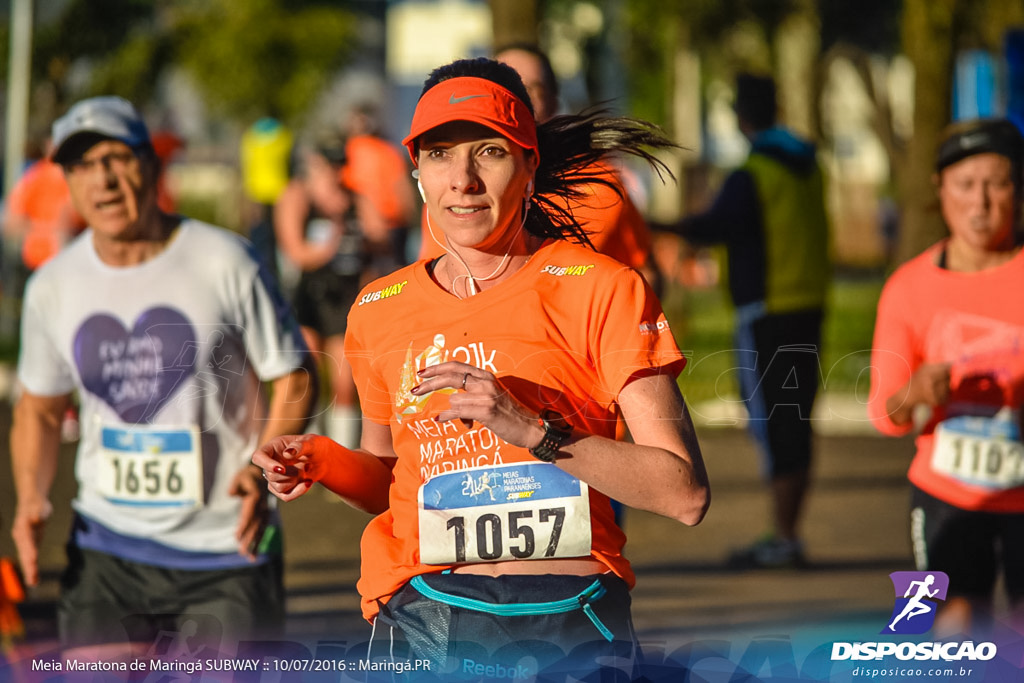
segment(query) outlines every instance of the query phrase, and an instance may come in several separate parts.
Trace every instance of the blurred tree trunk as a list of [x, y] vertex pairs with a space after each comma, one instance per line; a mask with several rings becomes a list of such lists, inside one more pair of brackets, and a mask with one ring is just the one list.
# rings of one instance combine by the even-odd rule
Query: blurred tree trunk
[[955, 15], [957, 0], [904, 0], [902, 23], [902, 48], [915, 67], [913, 134], [907, 145], [905, 163], [899, 169], [898, 183], [901, 201], [901, 222], [896, 255], [896, 265], [913, 257], [945, 235], [945, 229], [936, 207], [936, 197], [932, 179], [935, 155], [942, 130], [950, 120], [952, 80], [955, 58]]
[[539, 21], [538, 12], [538, 0], [488, 0], [491, 8], [494, 40], [494, 46], [498, 47], [516, 42], [539, 43], [538, 28]]
[[780, 98], [780, 122], [808, 139], [817, 139], [819, 127], [820, 78], [816, 67], [820, 63], [821, 39], [821, 23], [815, 0], [801, 0], [793, 3], [793, 9], [783, 20], [776, 30], [774, 36], [775, 72]]
[[675, 175], [675, 182], [652, 182], [647, 210], [649, 218], [666, 223], [678, 220], [686, 210], [688, 186], [685, 167], [694, 165], [702, 156], [702, 118], [701, 63], [699, 57], [692, 47], [691, 26], [679, 15], [666, 18], [664, 26], [668, 39], [663, 42], [664, 60], [669, 67], [665, 70], [665, 91], [669, 93], [663, 118], [669, 122], [666, 129], [670, 137], [684, 147], [676, 150], [658, 150], [657, 155]]

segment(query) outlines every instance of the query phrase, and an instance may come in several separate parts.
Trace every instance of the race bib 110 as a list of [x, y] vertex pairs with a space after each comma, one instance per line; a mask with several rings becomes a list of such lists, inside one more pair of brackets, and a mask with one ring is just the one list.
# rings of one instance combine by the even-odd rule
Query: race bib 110
[[1021, 486], [1024, 482], [1024, 449], [1014, 413], [1007, 408], [993, 417], [958, 416], [943, 421], [935, 428], [932, 468], [936, 471], [965, 483], [996, 490], [1004, 490]]

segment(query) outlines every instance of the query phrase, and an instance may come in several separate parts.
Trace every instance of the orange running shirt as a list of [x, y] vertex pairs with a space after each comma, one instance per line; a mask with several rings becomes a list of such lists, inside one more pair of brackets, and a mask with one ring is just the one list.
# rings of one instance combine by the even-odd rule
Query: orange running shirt
[[948, 403], [935, 409], [916, 440], [916, 453], [907, 475], [912, 483], [933, 496], [962, 509], [998, 512], [1024, 512], [1024, 448], [1021, 444], [1021, 408], [1024, 403], [1024, 309], [1018, 301], [1024, 287], [1024, 251], [1002, 266], [972, 273], [954, 272], [936, 266], [937, 256], [946, 244], [941, 242], [899, 268], [886, 283], [879, 301], [872, 355], [871, 390], [867, 411], [877, 429], [888, 435], [908, 434], [913, 425], [896, 425], [886, 416], [886, 400], [906, 384], [915, 370], [925, 363], [951, 363], [951, 394]]
[[[408, 390], [417, 384], [417, 369], [454, 359], [490, 371], [532, 412], [551, 409], [561, 414], [578, 430], [614, 439], [618, 415], [616, 397], [632, 377], [655, 370], [677, 376], [685, 364], [658, 301], [638, 273], [592, 250], [562, 241], [548, 241], [523, 268], [499, 286], [462, 301], [446, 293], [431, 279], [426, 261], [417, 262], [367, 286], [350, 312], [345, 352], [352, 365], [364, 417], [390, 426], [397, 459], [390, 496], [390, 509], [370, 522], [362, 539], [362, 573], [358, 586], [368, 620], [377, 612], [376, 600], [384, 601], [413, 576], [442, 570], [451, 564], [421, 564], [418, 490], [426, 481], [452, 472], [464, 478], [470, 469], [518, 462], [558, 469], [538, 462], [525, 449], [507, 444], [477, 422], [468, 428], [459, 421], [436, 423], [433, 417], [448, 405], [449, 390], [414, 397]], [[589, 489], [591, 554], [632, 585], [635, 577], [621, 552], [626, 538], [615, 524], [607, 496]], [[491, 495], [487, 479], [476, 478], [477, 493]], [[541, 547], [546, 528], [537, 528], [537, 545]]]
[[602, 167], [601, 174], [605, 179], [615, 184], [619, 192], [613, 188], [599, 183], [593, 183], [586, 186], [587, 195], [572, 202], [572, 211], [580, 225], [587, 231], [596, 250], [634, 268], [640, 268], [646, 263], [651, 247], [652, 238], [645, 219], [631, 199], [615, 171], [607, 167]]
[[7, 211], [13, 216], [21, 216], [29, 219], [29, 229], [22, 242], [22, 261], [31, 270], [35, 270], [58, 252], [65, 242], [83, 229], [82, 220], [72, 206], [71, 196], [62, 168], [46, 157], [32, 164], [14, 186], [8, 199]]
[[[587, 184], [583, 189], [585, 196], [571, 201], [571, 210], [577, 221], [588, 234], [595, 250], [633, 268], [641, 268], [647, 261], [652, 242], [650, 231], [644, 218], [627, 193], [614, 169], [603, 166], [598, 169], [599, 174], [620, 188], [621, 196], [614, 188], [598, 183]], [[443, 247], [431, 237], [426, 208], [422, 210], [420, 259], [432, 259], [445, 254]], [[434, 228], [434, 237], [443, 244], [444, 236], [439, 229]]]
[[402, 198], [407, 194], [411, 176], [406, 154], [383, 139], [367, 135], [360, 135], [348, 138], [345, 149], [347, 160], [341, 172], [341, 181], [353, 192], [366, 197], [390, 227], [399, 227], [407, 225], [406, 204]]

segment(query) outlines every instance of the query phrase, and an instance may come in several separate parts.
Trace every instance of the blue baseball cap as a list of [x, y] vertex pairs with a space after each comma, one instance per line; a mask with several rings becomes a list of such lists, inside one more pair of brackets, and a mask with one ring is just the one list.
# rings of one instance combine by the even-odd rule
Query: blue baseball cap
[[87, 134], [104, 138], [118, 140], [132, 147], [151, 145], [148, 130], [141, 116], [135, 107], [128, 101], [116, 96], [100, 96], [83, 100], [72, 106], [65, 115], [55, 121], [52, 127], [52, 138], [53, 146], [52, 159], [59, 164], [69, 161], [68, 154], [72, 146], [67, 144], [79, 136]]

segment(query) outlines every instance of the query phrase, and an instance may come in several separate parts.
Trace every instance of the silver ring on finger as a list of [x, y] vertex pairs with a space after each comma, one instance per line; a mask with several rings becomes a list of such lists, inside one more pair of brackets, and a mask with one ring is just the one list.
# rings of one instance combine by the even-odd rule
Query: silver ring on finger
[[462, 382], [462, 389], [466, 389], [466, 386], [467, 380], [470, 375], [468, 372], [464, 374]]

